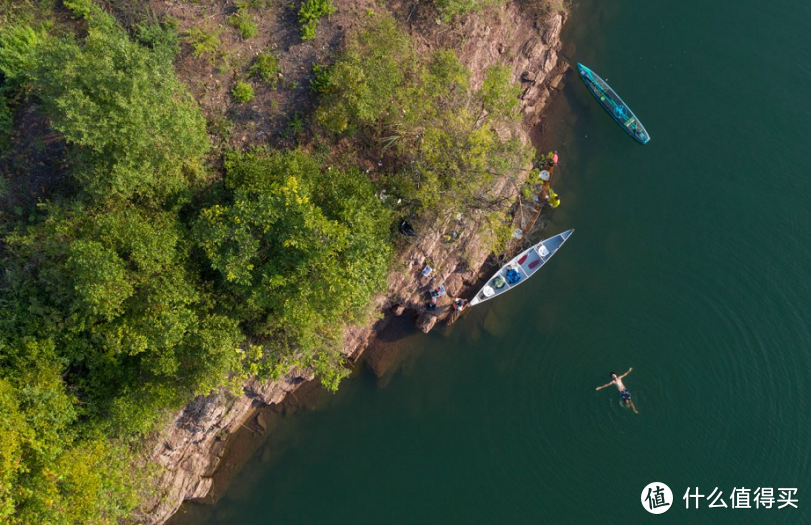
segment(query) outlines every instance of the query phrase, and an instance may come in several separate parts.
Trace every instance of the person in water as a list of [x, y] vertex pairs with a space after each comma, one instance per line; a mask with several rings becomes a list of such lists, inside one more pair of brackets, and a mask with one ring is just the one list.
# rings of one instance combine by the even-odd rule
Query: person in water
[[632, 366], [629, 370], [620, 376], [618, 376], [613, 372], [610, 374], [612, 381], [596, 388], [597, 391], [612, 385], [612, 384], [616, 386], [620, 392], [621, 399], [625, 406], [632, 408], [635, 414], [639, 414], [632, 400], [630, 393], [623, 383], [622, 379], [628, 375], [633, 370]]

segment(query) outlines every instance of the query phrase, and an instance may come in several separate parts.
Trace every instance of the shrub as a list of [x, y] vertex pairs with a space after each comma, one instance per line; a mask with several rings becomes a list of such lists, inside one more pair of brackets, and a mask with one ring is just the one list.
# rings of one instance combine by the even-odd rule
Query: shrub
[[249, 75], [253, 78], [261, 81], [269, 85], [272, 90], [276, 88], [278, 81], [278, 76], [281, 71], [281, 67], [279, 66], [277, 57], [268, 50], [259, 54], [250, 68]]
[[220, 29], [209, 31], [199, 28], [192, 28], [187, 32], [185, 40], [191, 46], [193, 56], [200, 58], [206, 58], [213, 66], [221, 55], [222, 42], [219, 37], [221, 33]]
[[180, 42], [177, 30], [177, 22], [171, 19], [167, 19], [164, 23], [158, 24], [148, 24], [144, 22], [139, 23], [135, 26], [136, 32], [136, 37], [141, 43], [150, 47], [158, 53], [163, 55], [168, 59], [174, 59], [180, 49]]
[[252, 86], [245, 81], [239, 80], [236, 84], [232, 90], [232, 95], [236, 101], [241, 103], [245, 103], [249, 102], [254, 99], [255, 94]]
[[319, 18], [326, 16], [328, 17], [336, 11], [331, 0], [305, 0], [298, 13], [298, 21], [302, 25], [301, 36], [302, 40], [310, 40], [315, 38], [316, 34], [316, 29]]
[[317, 64], [313, 64], [312, 69], [312, 77], [310, 84], [312, 90], [317, 93], [326, 93], [330, 88], [330, 72], [328, 67]]
[[519, 103], [518, 97], [521, 92], [521, 86], [511, 84], [511, 68], [506, 65], [494, 65], [486, 70], [486, 75], [482, 87], [482, 107], [489, 112], [504, 116], [509, 116], [513, 110], [517, 108]]
[[258, 25], [253, 21], [248, 9], [248, 4], [244, 2], [237, 2], [237, 12], [229, 17], [229, 23], [237, 29], [243, 39], [248, 39], [257, 35], [258, 31]]

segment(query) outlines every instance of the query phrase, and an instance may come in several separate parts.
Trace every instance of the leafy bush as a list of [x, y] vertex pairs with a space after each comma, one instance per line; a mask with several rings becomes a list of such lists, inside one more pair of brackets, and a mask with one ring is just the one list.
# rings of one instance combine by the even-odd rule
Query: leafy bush
[[267, 84], [273, 89], [276, 88], [281, 70], [277, 57], [271, 51], [266, 51], [259, 54], [250, 68], [249, 73], [250, 76]]
[[192, 28], [187, 33], [185, 39], [192, 49], [192, 54], [197, 58], [206, 58], [213, 66], [221, 56], [222, 43], [219, 37], [221, 33], [220, 29], [209, 31], [199, 28]]
[[163, 55], [166, 60], [173, 60], [180, 50], [180, 40], [177, 30], [177, 22], [171, 19], [167, 19], [163, 23], [157, 24], [149, 24], [145, 22], [138, 23], [135, 27], [137, 39], [143, 44], [148, 46], [153, 49], [157, 53]]
[[254, 99], [255, 94], [252, 86], [246, 82], [239, 79], [232, 90], [232, 95], [236, 101], [241, 103], [245, 103], [249, 102]]
[[248, 10], [249, 5], [245, 2], [237, 2], [237, 12], [233, 14], [229, 17], [229, 23], [237, 29], [243, 39], [248, 39], [258, 35], [258, 26], [253, 20]]
[[[62, 5], [88, 20], [83, 38], [59, 30], [47, 35], [20, 29], [0, 31], [0, 65], [4, 82], [14, 77], [15, 87], [30, 91], [39, 102], [36, 107], [68, 145], [66, 157], [54, 161], [68, 168], [75, 182], [54, 190], [53, 198], [38, 207], [36, 220], [29, 220], [21, 207], [18, 222], [1, 232], [0, 284], [0, 522], [18, 525], [33, 523], [118, 523], [135, 507], [144, 479], [126, 442], [153, 429], [158, 418], [198, 394], [207, 394], [227, 383], [229, 374], [242, 372], [242, 354], [236, 352], [242, 338], [237, 321], [213, 310], [215, 304], [200, 276], [191, 271], [188, 234], [177, 213], [201, 172], [198, 167], [209, 146], [202, 113], [173, 72], [170, 53], [161, 52], [160, 38], [135, 41], [112, 18], [90, 0], [65, 0]], [[9, 116], [4, 91], [0, 116]]]
[[317, 93], [324, 93], [328, 91], [330, 87], [329, 72], [329, 68], [318, 64], [313, 64], [312, 69], [312, 77], [310, 84], [312, 90]]
[[331, 0], [305, 0], [302, 5], [298, 13], [298, 22], [302, 24], [301, 35], [302, 40], [310, 40], [315, 38], [318, 21], [321, 17], [326, 16], [328, 17], [336, 11]]

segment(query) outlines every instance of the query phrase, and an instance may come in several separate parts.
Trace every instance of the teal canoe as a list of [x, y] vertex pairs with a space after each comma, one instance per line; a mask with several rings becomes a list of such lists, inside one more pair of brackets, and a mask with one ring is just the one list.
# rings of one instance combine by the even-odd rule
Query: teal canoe
[[598, 75], [582, 64], [578, 63], [577, 66], [581, 77], [588, 88], [595, 97], [614, 119], [617, 123], [621, 125], [625, 131], [642, 144], [646, 144], [650, 141], [650, 137], [642, 124], [636, 116], [609, 85]]

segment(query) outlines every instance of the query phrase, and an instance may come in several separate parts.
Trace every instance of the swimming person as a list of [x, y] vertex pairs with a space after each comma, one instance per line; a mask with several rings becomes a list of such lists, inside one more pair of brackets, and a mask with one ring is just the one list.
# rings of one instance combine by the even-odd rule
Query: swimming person
[[632, 408], [635, 414], [639, 414], [631, 398], [631, 394], [624, 385], [622, 379], [628, 375], [633, 370], [632, 366], [629, 370], [620, 376], [618, 376], [613, 372], [610, 374], [612, 381], [596, 388], [597, 391], [609, 386], [614, 385], [617, 387], [620, 392], [621, 399], [625, 406], [628, 406]]

